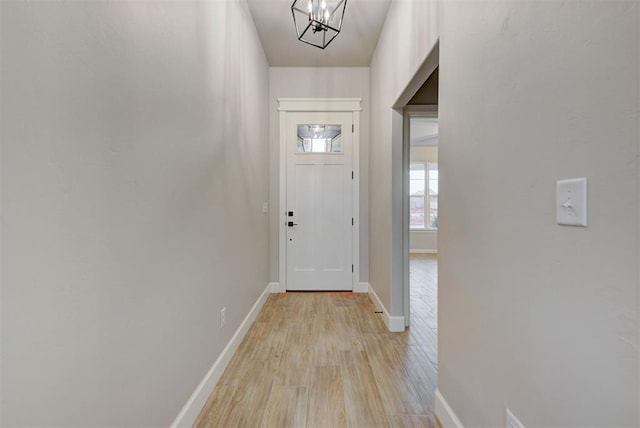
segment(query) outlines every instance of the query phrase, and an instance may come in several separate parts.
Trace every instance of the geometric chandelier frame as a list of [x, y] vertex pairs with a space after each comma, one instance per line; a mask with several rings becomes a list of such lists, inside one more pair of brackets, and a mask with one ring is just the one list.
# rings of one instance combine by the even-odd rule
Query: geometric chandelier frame
[[291, 8], [298, 39], [303, 42], [319, 48], [324, 49], [334, 40], [341, 30], [347, 0], [295, 0], [292, 5]]

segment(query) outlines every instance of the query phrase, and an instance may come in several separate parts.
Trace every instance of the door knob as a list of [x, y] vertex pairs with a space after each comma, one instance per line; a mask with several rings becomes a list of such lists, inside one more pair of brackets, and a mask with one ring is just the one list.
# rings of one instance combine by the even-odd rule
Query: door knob
[[292, 222], [294, 221], [289, 221], [288, 223], [288, 227], [292, 227], [297, 225], [297, 223]]

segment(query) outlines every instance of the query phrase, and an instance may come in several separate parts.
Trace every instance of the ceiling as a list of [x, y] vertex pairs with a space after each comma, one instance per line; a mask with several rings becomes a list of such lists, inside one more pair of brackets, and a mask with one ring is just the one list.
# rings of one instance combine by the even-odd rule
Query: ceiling
[[438, 118], [428, 117], [411, 117], [410, 122], [410, 146], [438, 146]]
[[325, 50], [314, 47], [297, 40], [291, 9], [293, 0], [247, 0], [255, 24], [270, 66], [281, 67], [369, 67], [391, 0], [347, 0], [342, 29], [340, 33]]

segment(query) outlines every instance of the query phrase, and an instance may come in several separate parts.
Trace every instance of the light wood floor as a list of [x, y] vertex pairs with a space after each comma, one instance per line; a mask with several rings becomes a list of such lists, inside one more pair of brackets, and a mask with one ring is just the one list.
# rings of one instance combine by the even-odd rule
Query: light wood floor
[[437, 383], [437, 365], [436, 260], [434, 256], [411, 256], [412, 326], [403, 333], [389, 333], [367, 295], [348, 293], [291, 293], [271, 295], [231, 361], [196, 422], [197, 427], [435, 427], [434, 394]]

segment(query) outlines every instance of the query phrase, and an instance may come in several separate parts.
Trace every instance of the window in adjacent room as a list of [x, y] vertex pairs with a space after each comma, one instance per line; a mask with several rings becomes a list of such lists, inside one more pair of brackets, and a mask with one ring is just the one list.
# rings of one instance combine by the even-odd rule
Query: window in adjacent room
[[410, 229], [423, 229], [436, 230], [438, 219], [438, 166], [437, 162], [410, 162]]

